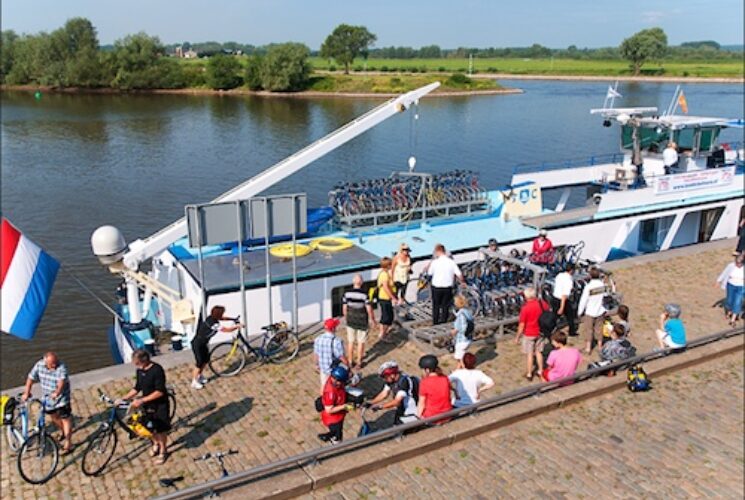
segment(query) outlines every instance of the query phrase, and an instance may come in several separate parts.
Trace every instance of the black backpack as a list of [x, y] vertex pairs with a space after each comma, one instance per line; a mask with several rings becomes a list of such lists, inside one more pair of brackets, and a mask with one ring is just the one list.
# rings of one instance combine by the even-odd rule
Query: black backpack
[[[401, 374], [402, 381], [399, 381], [399, 386], [406, 391], [408, 396], [413, 398], [418, 405], [419, 397], [419, 377]], [[404, 388], [402, 384], [400, 383], [404, 381], [407, 381], [408, 388]]]
[[473, 340], [475, 329], [475, 323], [473, 319], [469, 319], [468, 317], [465, 317], [467, 323], [464, 335], [468, 340]]
[[538, 321], [540, 332], [543, 337], [549, 338], [557, 327], [558, 317], [550, 307], [548, 309], [544, 309], [543, 304], [545, 302], [539, 299], [539, 303], [541, 307], [542, 311], [541, 315], [539, 317]]

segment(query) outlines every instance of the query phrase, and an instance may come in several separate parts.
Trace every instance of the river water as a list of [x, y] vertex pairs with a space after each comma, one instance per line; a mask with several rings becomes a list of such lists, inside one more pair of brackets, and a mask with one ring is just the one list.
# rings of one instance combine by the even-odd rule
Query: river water
[[[112, 224], [120, 228], [129, 241], [147, 236], [183, 215], [184, 205], [208, 201], [380, 103], [379, 99], [331, 99], [263, 98], [243, 96], [135, 95], [44, 95], [38, 100], [30, 93], [3, 92], [2, 97], [2, 213], [109, 303], [117, 280], [98, 265], [90, 250], [89, 237], [99, 225]], [[456, 168], [478, 169], [483, 183], [490, 189], [508, 182], [514, 164], [569, 159], [617, 151], [618, 128], [605, 129], [588, 109], [601, 106], [608, 83], [584, 82], [509, 81], [507, 85], [524, 89], [524, 94], [423, 99], [416, 123], [410, 113], [390, 119], [274, 187], [271, 192], [307, 192], [310, 206], [324, 205], [328, 191], [336, 181], [388, 175], [391, 170], [404, 170], [411, 153], [418, 157], [417, 170], [438, 171]], [[73, 373], [112, 363], [105, 333], [111, 322], [110, 314], [84, 292], [66, 272], [60, 271], [50, 304], [36, 336], [31, 342], [0, 334], [0, 388], [21, 384], [30, 366], [47, 350], [57, 351]], [[744, 93], [740, 84], [689, 84], [684, 87], [691, 115], [741, 117]], [[624, 83], [619, 88], [622, 106], [667, 106], [675, 85], [655, 83]], [[728, 131], [723, 140], [742, 140], [742, 131]]]

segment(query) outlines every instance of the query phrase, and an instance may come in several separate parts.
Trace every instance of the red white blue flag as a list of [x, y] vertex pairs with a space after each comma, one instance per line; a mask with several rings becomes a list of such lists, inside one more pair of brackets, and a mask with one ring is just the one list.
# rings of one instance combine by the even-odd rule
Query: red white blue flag
[[2, 218], [0, 230], [0, 254], [1, 330], [26, 340], [33, 337], [49, 300], [60, 263], [27, 238], [6, 219]]

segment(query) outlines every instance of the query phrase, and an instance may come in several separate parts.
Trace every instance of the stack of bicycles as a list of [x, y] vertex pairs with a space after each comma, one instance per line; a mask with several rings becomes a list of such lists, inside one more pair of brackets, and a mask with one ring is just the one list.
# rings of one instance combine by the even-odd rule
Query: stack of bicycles
[[479, 185], [478, 176], [475, 172], [463, 170], [454, 170], [439, 174], [427, 174], [395, 173], [389, 177], [337, 184], [329, 194], [329, 205], [333, 207], [340, 221], [352, 225], [375, 224], [447, 215], [488, 208], [488, 198], [485, 189]]

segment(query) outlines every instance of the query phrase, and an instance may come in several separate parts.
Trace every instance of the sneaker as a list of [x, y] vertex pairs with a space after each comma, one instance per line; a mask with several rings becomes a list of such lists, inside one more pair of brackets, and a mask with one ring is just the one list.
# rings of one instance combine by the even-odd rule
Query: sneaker
[[324, 442], [330, 442], [331, 438], [332, 439], [330, 435], [327, 433], [322, 433], [317, 435], [318, 439]]
[[342, 442], [334, 437], [330, 437], [332, 438], [329, 438], [328, 443], [331, 445], [335, 445]]
[[208, 379], [206, 379], [203, 375], [199, 375], [199, 376], [197, 379], [197, 380], [200, 384], [205, 385], [208, 383]]
[[191, 383], [191, 387], [194, 389], [195, 389], [199, 390], [204, 388], [204, 385], [197, 379], [193, 379]]

